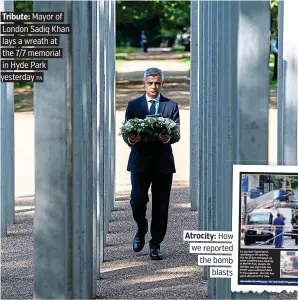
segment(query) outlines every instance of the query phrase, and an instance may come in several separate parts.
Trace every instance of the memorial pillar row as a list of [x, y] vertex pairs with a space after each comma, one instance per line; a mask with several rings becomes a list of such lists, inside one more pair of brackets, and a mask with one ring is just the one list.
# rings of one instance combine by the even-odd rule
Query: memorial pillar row
[[[192, 74], [197, 74], [198, 78], [192, 75], [191, 82], [192, 102], [197, 94], [197, 103], [191, 103], [193, 110], [190, 114], [198, 120], [191, 120], [191, 140], [196, 141], [198, 149], [194, 149], [191, 145], [192, 164], [199, 169], [197, 184], [191, 179], [191, 197], [198, 199], [199, 219], [199, 230], [232, 231], [232, 164], [267, 164], [268, 156], [268, 111], [269, 89], [268, 70], [269, 48], [269, 31], [270, 9], [268, 1], [252, 2], [228, 1], [203, 1], [198, 3], [199, 12], [195, 13], [197, 5], [192, 2], [192, 20], [198, 19], [198, 28], [194, 28], [196, 22], [192, 22], [192, 36], [196, 37], [196, 29], [199, 33], [199, 48], [192, 47], [192, 56], [199, 57], [196, 65], [196, 57], [192, 58]], [[231, 293], [230, 279], [211, 278], [207, 266], [203, 276], [208, 279], [208, 296], [213, 299], [230, 299], [234, 297], [240, 299], [255, 297], [253, 294]], [[254, 44], [260, 45], [257, 52], [244, 42], [248, 40], [254, 40]], [[262, 293], [260, 297], [268, 297], [268, 293]], [[195, 170], [191, 169], [192, 174], [196, 175]], [[249, 67], [244, 66], [250, 61]]]

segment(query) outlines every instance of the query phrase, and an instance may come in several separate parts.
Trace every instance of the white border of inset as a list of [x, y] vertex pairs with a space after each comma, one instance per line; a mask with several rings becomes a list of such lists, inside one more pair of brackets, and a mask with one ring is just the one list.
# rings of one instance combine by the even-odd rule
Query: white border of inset
[[234, 251], [233, 260], [234, 258], [233, 267], [233, 275], [231, 279], [231, 292], [256, 292], [261, 293], [265, 291], [270, 292], [277, 292], [279, 293], [286, 290], [288, 293], [297, 291], [297, 286], [279, 285], [238, 285], [238, 254], [239, 246], [238, 248], [239, 238], [239, 202], [240, 184], [239, 186], [240, 178], [240, 173], [252, 172], [259, 173], [289, 173], [298, 174], [298, 166], [278, 166], [256, 165], [233, 165], [233, 192], [232, 217], [233, 239]]

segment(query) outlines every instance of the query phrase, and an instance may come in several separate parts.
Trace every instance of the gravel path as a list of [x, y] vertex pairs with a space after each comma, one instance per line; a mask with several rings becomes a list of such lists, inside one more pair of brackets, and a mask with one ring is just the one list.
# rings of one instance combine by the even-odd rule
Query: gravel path
[[[169, 222], [168, 231], [165, 240], [161, 245], [161, 249], [165, 259], [161, 261], [151, 261], [149, 257], [149, 249], [148, 242], [150, 238], [150, 232], [146, 237], [146, 244], [143, 250], [138, 253], [134, 253], [132, 249], [132, 239], [135, 233], [136, 228], [130, 211], [129, 200], [124, 199], [116, 202], [116, 208], [112, 215], [105, 254], [105, 262], [103, 263], [101, 279], [98, 283], [98, 293], [100, 299], [207, 299], [207, 286], [202, 277], [202, 268], [197, 265], [197, 256], [189, 254], [189, 246], [188, 242], [183, 242], [183, 230], [192, 229], [196, 228], [197, 213], [190, 210], [190, 206], [188, 194], [188, 188], [176, 182], [172, 190], [171, 199], [171, 203], [169, 211]], [[147, 217], [151, 216], [150, 201], [148, 206]], [[123, 192], [123, 196], [128, 195]]]
[[34, 280], [33, 263], [33, 227], [34, 205], [34, 197], [23, 197], [16, 199], [16, 223], [8, 226], [8, 236], [1, 239], [1, 299], [33, 299]]

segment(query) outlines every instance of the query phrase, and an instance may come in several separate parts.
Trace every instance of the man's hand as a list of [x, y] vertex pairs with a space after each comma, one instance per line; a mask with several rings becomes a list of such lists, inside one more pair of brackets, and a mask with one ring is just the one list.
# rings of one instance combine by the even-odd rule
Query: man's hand
[[134, 144], [139, 142], [141, 140], [141, 136], [139, 135], [131, 135], [127, 138], [129, 138], [129, 142], [130, 141]]
[[161, 135], [160, 133], [159, 138], [160, 140], [165, 143], [166, 141], [167, 143], [170, 139], [171, 138], [170, 135]]

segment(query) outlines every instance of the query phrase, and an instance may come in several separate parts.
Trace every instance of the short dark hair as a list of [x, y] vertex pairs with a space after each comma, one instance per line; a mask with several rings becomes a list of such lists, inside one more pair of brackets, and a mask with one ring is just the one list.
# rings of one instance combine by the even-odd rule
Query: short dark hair
[[152, 68], [148, 68], [144, 73], [144, 81], [146, 81], [146, 78], [149, 76], [160, 76], [161, 80], [164, 81], [164, 74], [160, 69], [153, 67]]
[[278, 212], [277, 215], [279, 218], [281, 214]]

